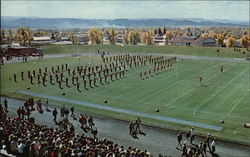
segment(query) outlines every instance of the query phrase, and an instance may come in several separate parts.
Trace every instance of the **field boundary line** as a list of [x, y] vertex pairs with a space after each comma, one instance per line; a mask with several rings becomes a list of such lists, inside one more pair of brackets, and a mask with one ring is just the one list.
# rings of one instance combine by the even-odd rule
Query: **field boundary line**
[[246, 70], [245, 70], [236, 76], [231, 80], [224, 86], [218, 90], [208, 98], [204, 101], [200, 104], [202, 105], [200, 105], [194, 110], [193, 115], [195, 115], [200, 108], [201, 108], [209, 101], [215, 96], [223, 90], [229, 85], [237, 78], [248, 70], [247, 68]]
[[203, 123], [190, 121], [173, 118], [157, 115], [146, 113], [134, 111], [107, 106], [85, 102], [70, 99], [54, 96], [46, 95], [38, 93], [32, 92], [23, 91], [19, 91], [17, 92], [25, 95], [36, 96], [44, 98], [46, 98], [62, 102], [64, 102], [76, 104], [88, 107], [95, 108], [103, 110], [112, 111], [120, 113], [128, 114], [138, 116], [145, 117], [153, 119], [165, 121], [180, 124], [185, 125], [202, 128], [208, 129], [216, 131], [222, 131], [224, 127], [212, 125]]

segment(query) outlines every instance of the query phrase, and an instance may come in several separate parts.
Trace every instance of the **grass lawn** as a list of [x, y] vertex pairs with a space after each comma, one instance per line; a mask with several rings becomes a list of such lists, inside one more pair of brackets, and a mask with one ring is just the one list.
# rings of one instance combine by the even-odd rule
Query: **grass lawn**
[[[24, 81], [20, 81], [20, 72], [25, 71], [27, 76], [27, 70], [34, 70], [38, 71], [38, 67], [50, 67], [62, 64], [68, 63], [70, 67], [76, 67], [79, 63], [79, 58], [71, 57], [66, 58], [61, 58], [45, 59], [34, 61], [30, 61], [26, 64], [22, 63], [8, 64], [1, 67], [1, 94], [19, 98], [27, 98], [28, 96], [17, 93], [21, 90], [25, 91], [28, 86], [30, 88], [29, 92], [33, 92], [98, 104], [157, 115], [198, 122], [220, 126], [224, 127], [223, 131], [214, 131], [198, 128], [196, 128], [197, 133], [205, 134], [209, 132], [214, 136], [224, 139], [249, 144], [249, 129], [244, 129], [243, 124], [249, 121], [250, 106], [249, 105], [249, 65], [246, 63], [237, 63], [227, 62], [223, 63], [225, 72], [221, 73], [219, 68], [222, 62], [216, 61], [182, 60], [178, 61], [171, 70], [155, 75], [149, 77], [143, 80], [139, 78], [139, 72], [152, 66], [152, 65], [132, 69], [125, 73], [126, 78], [118, 80], [112, 81], [108, 84], [102, 85], [98, 83], [98, 87], [92, 88], [88, 90], [81, 88], [82, 92], [77, 92], [76, 87], [66, 88], [64, 84], [62, 91], [57, 85], [49, 85], [45, 87], [41, 85], [31, 85], [28, 80]], [[182, 125], [154, 119], [150, 118], [141, 117], [143, 123], [175, 130], [189, 130], [191, 126]], [[74, 105], [78, 110], [95, 113], [127, 120], [135, 119], [136, 117], [132, 115], [106, 111], [90, 107], [85, 107], [78, 105]], [[89, 57], [84, 56], [80, 58], [80, 65], [93, 64], [100, 64], [101, 60], [99, 56], [92, 59]], [[204, 78], [203, 82], [205, 86], [200, 86], [198, 78], [202, 73]], [[13, 73], [17, 73], [19, 81], [16, 84], [13, 80], [8, 78], [13, 78]], [[175, 49], [174, 54], [178, 50], [173, 47], [159, 47], [162, 51], [169, 48]], [[62, 103], [50, 100], [55, 105], [62, 105]], [[197, 47], [196, 55], [201, 54], [198, 50], [202, 48]], [[156, 107], [160, 109], [159, 113], [154, 112]], [[225, 120], [225, 124], [220, 124], [221, 119]], [[89, 51], [92, 46], [87, 46]], [[183, 47], [183, 49], [194, 49], [190, 48]], [[128, 49], [133, 49], [131, 45]], [[103, 102], [108, 99], [108, 103]], [[67, 106], [73, 105], [65, 103]], [[63, 91], [66, 95], [62, 96]], [[230, 54], [234, 52], [227, 52]], [[37, 82], [35, 78], [34, 82]]]
[[[49, 46], [45, 46], [41, 47], [45, 54], [50, 54], [71, 53], [88, 53], [97, 52], [98, 50], [107, 52], [116, 53], [151, 53], [168, 54], [172, 54], [200, 56], [218, 57], [229, 58], [246, 58], [246, 54], [241, 53], [243, 52], [243, 51], [249, 54], [250, 53], [246, 49], [242, 49], [241, 52], [237, 51], [236, 50], [235, 52], [233, 48], [211, 47], [196, 47], [174, 46], [154, 46], [140, 45], [142, 46], [136, 45], [137, 46], [127, 45], [123, 46], [117, 45], [53, 45]], [[216, 52], [218, 48], [220, 52]]]

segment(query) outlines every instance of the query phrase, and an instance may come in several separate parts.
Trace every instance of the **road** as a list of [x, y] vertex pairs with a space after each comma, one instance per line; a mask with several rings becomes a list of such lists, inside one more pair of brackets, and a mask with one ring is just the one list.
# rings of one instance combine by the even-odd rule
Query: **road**
[[[170, 155], [173, 157], [180, 157], [181, 152], [175, 148], [177, 144], [176, 138], [177, 134], [172, 131], [143, 125], [141, 128], [146, 134], [146, 136], [139, 136], [139, 139], [134, 139], [128, 135], [129, 130], [128, 127], [129, 121], [123, 121], [106, 117], [91, 114], [93, 117], [99, 131], [98, 138], [105, 138], [109, 139], [115, 143], [119, 144], [121, 146], [122, 144], [125, 148], [129, 146], [135, 147], [142, 150], [146, 150], [150, 151], [152, 155], [158, 156], [158, 154]], [[216, 150], [217, 154], [221, 157], [249, 157], [250, 151], [250, 147], [238, 144], [217, 140], [216, 143]], [[40, 114], [35, 111], [31, 113], [31, 117], [35, 117], [36, 123], [40, 124], [44, 124], [51, 127], [55, 127], [52, 116], [52, 112], [44, 112], [44, 114]], [[9, 106], [9, 116], [14, 116], [18, 107], [23, 105], [24, 101], [10, 98], [7, 98]], [[74, 125], [77, 133], [84, 133], [78, 126], [78, 122], [70, 118], [70, 120]], [[201, 137], [196, 137], [194, 143], [199, 144], [200, 141], [205, 140]], [[1, 103], [3, 103], [5, 97], [1, 97]], [[86, 132], [85, 135], [92, 136]]]

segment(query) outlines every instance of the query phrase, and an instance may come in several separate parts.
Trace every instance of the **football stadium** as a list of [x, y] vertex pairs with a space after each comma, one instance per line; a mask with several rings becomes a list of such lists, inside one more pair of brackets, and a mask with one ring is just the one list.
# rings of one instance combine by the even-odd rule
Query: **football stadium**
[[[0, 155], [9, 157], [13, 156], [22, 157], [71, 157], [149, 157], [153, 156], [166, 157], [249, 157], [250, 110], [249, 99], [250, 41], [246, 25], [228, 26], [209, 26], [197, 27], [200, 33], [199, 35], [193, 35], [198, 31], [193, 27], [188, 27], [185, 22], [185, 27], [142, 27], [122, 28], [118, 27], [97, 29], [93, 27], [83, 30], [82, 35], [73, 28], [65, 30], [52, 27], [43, 30], [35, 28], [23, 27], [12, 29], [1, 29], [1, 67], [0, 146]], [[221, 28], [228, 33], [214, 33], [220, 32]], [[6, 18], [4, 22], [12, 22]], [[32, 19], [26, 18], [26, 22]]]

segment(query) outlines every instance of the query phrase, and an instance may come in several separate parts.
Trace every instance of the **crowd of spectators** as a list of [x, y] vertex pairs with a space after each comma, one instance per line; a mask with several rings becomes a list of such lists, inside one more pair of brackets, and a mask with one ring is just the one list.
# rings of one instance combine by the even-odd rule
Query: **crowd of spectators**
[[[74, 126], [66, 119], [62, 119], [64, 120], [58, 122], [63, 124], [55, 129], [49, 127], [45, 125], [38, 125], [31, 121], [27, 118], [17, 117], [11, 118], [7, 116], [7, 113], [1, 105], [0, 108], [0, 150], [3, 150], [7, 152], [7, 154], [12, 154], [18, 157], [84, 157], [148, 157], [153, 157], [147, 150], [141, 150], [134, 148], [130, 147], [126, 149], [122, 146], [119, 146], [106, 138], [102, 139], [98, 139], [97, 137], [92, 138], [83, 134], [78, 134], [69, 126]], [[159, 157], [163, 157], [160, 153]], [[67, 127], [60, 127], [65, 126]]]

